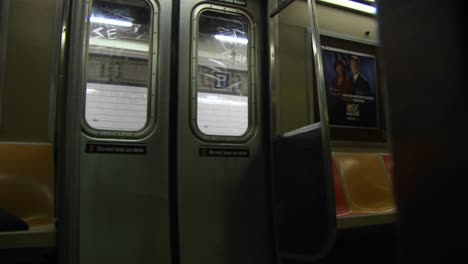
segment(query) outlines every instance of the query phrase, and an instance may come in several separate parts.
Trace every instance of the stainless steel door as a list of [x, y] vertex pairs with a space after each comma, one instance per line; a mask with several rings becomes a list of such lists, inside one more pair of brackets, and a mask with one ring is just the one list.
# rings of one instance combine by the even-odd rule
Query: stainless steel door
[[75, 190], [76, 194], [65, 194], [70, 200], [70, 207], [75, 206], [77, 210], [69, 212], [68, 226], [70, 235], [68, 262], [88, 263], [170, 263], [170, 237], [168, 169], [169, 141], [169, 93], [170, 57], [171, 21], [172, 4], [170, 0], [131, 0], [119, 1], [93, 0], [88, 3], [76, 0], [71, 7], [72, 21], [67, 94], [67, 151], [66, 180], [71, 193]]
[[262, 1], [236, 1], [239, 5], [223, 4], [230, 1], [207, 1], [183, 0], [180, 7], [179, 63], [177, 154], [178, 210], [179, 221], [180, 262], [184, 264], [246, 263], [271, 263], [269, 224], [266, 170], [266, 159], [263, 121], [266, 117], [262, 110], [263, 98], [266, 83], [262, 78], [265, 74], [261, 48], [267, 43], [263, 37], [266, 27], [262, 18]]

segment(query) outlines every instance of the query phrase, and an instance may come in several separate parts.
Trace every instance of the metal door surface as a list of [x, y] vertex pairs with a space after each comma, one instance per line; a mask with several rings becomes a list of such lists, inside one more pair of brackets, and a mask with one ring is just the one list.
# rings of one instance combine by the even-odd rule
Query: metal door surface
[[94, 0], [90, 1], [73, 1], [71, 8], [71, 27], [70, 31], [65, 123], [66, 135], [64, 150], [67, 156], [65, 163], [64, 196], [70, 208], [64, 214], [65, 237], [62, 245], [69, 254], [62, 254], [62, 260], [71, 263], [170, 263], [169, 171], [169, 101], [170, 51], [172, 2], [168, 0]]
[[263, 121], [267, 119], [262, 107], [266, 83], [262, 78], [267, 76], [263, 59], [266, 31], [265, 16], [261, 1], [209, 1], [185, 0], [180, 2], [179, 63], [177, 151], [178, 216], [179, 220], [180, 263], [185, 264], [271, 263], [271, 243], [267, 190], [265, 129]]

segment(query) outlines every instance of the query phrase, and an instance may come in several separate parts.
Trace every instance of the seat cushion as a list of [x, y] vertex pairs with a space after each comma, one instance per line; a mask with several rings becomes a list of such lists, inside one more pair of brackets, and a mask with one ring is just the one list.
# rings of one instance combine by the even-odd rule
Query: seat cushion
[[395, 207], [391, 185], [382, 159], [380, 155], [375, 153], [335, 153], [334, 156], [341, 171], [345, 185], [348, 191], [349, 199], [352, 213], [356, 214], [381, 213], [393, 211]]
[[336, 215], [339, 216], [343, 216], [348, 214], [351, 213], [343, 188], [341, 178], [341, 176], [337, 168], [336, 162], [333, 158], [332, 162], [333, 164], [333, 175], [334, 183], [335, 197]]
[[53, 145], [48, 143], [16, 143], [0, 142], [0, 208], [20, 218], [28, 224], [31, 229], [35, 226], [39, 226], [53, 224], [54, 220], [54, 178]]
[[0, 232], [5, 231], [22, 231], [29, 230], [29, 226], [23, 220], [16, 216], [0, 208]]

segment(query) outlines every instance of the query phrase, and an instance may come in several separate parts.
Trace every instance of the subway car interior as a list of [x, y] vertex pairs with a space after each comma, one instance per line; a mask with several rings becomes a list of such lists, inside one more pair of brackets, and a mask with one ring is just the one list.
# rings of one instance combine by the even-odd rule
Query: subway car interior
[[464, 263], [468, 262], [467, 223], [463, 214], [467, 206], [464, 151], [466, 139], [464, 96], [463, 1], [413, 0], [83, 0], [0, 0], [0, 263], [79, 264], [103, 263], [206, 264], [407, 263]]

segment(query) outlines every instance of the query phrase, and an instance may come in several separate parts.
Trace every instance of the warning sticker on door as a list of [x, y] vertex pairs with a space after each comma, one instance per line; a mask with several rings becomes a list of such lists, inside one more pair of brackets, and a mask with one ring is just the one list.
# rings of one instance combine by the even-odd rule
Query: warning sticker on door
[[249, 153], [249, 148], [245, 147], [239, 147], [235, 148], [231, 147], [211, 147], [201, 146], [199, 149], [199, 155], [205, 157], [249, 157], [250, 151]]
[[136, 154], [145, 155], [146, 153], [146, 145], [140, 145], [142, 144], [137, 145], [117, 144], [109, 144], [91, 143], [87, 143], [86, 146], [86, 153], [90, 153], [113, 154]]

